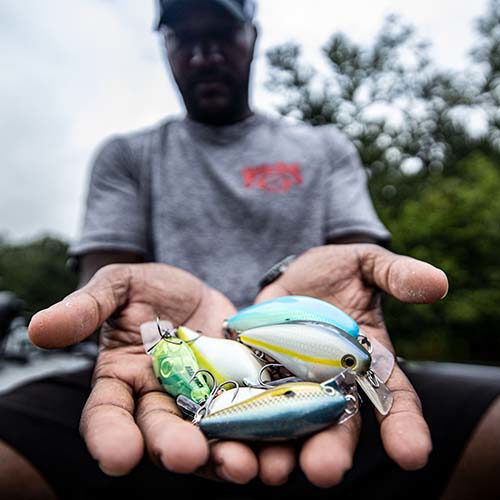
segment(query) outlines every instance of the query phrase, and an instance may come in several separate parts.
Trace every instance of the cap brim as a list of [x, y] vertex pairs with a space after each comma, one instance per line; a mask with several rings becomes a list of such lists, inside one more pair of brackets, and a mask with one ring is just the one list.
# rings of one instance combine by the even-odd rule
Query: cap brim
[[[237, 8], [230, 0], [212, 0], [214, 4], [218, 5], [240, 22], [244, 22], [247, 20], [242, 10]], [[164, 10], [161, 15], [156, 26], [156, 30], [159, 30], [162, 25], [168, 25], [167, 19], [174, 10], [183, 3], [183, 0], [177, 0], [169, 5], [168, 9]]]

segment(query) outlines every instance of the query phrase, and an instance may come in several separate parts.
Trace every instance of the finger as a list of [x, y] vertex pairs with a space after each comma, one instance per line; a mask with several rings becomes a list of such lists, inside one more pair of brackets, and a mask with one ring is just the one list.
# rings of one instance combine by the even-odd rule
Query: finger
[[106, 474], [113, 476], [125, 475], [137, 465], [142, 458], [144, 446], [142, 435], [133, 418], [134, 404], [131, 388], [119, 379], [103, 378], [97, 380], [82, 413], [80, 424], [80, 431], [87, 445], [89, 452]]
[[286, 483], [288, 477], [295, 467], [295, 452], [293, 446], [289, 444], [267, 444], [262, 446], [259, 452], [259, 476], [263, 483], [270, 486], [277, 486]]
[[258, 472], [258, 461], [254, 452], [245, 444], [241, 442], [231, 441], [218, 441], [213, 444], [211, 448], [211, 458], [215, 472], [219, 478], [238, 484], [246, 484], [257, 476]]
[[409, 381], [400, 368], [397, 364], [387, 384], [393, 395], [393, 404], [389, 414], [384, 417], [377, 413], [377, 417], [381, 426], [381, 435], [384, 447], [388, 455], [405, 470], [416, 470], [422, 468], [427, 463], [429, 454], [432, 450], [432, 442], [430, 432], [422, 413], [421, 404], [417, 394]]
[[365, 245], [355, 245], [358, 255], [364, 279], [370, 283], [375, 285], [396, 298], [404, 302], [417, 304], [424, 303], [431, 303], [445, 297], [448, 291], [448, 282], [445, 272], [425, 262], [406, 256], [397, 255], [377, 245], [367, 244]]
[[99, 270], [87, 285], [56, 304], [35, 314], [29, 325], [29, 338], [36, 345], [43, 348], [60, 348], [77, 343], [89, 336], [99, 328], [110, 315], [126, 302], [130, 278], [129, 266], [123, 265], [111, 265]]
[[325, 488], [340, 484], [345, 473], [352, 467], [354, 453], [358, 442], [361, 425], [361, 418], [359, 414], [340, 424], [336, 424], [329, 428], [310, 437], [303, 445], [299, 459], [301, 468], [309, 480], [316, 486]]
[[201, 299], [196, 309], [185, 325], [192, 329], [201, 331], [206, 335], [217, 337], [223, 337], [222, 325], [225, 319], [236, 313], [237, 311], [233, 304], [221, 293], [214, 289], [204, 286], [201, 291]]
[[289, 291], [279, 282], [275, 282], [265, 287], [257, 296], [254, 302], [256, 304], [279, 297], [284, 297], [282, 296], [290, 295]]
[[178, 473], [191, 473], [204, 464], [208, 460], [209, 454], [208, 442], [198, 428], [188, 421], [184, 420], [174, 400], [163, 392], [153, 391], [142, 396], [139, 400], [137, 405], [136, 420], [143, 434], [149, 454], [157, 462], [170, 471]]

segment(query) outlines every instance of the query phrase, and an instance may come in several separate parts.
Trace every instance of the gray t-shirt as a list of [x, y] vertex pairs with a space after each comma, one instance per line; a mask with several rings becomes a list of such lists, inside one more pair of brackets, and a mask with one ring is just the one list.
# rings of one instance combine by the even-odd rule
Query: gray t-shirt
[[226, 295], [240, 308], [251, 304], [258, 290], [257, 283], [267, 268], [288, 254], [299, 254], [312, 247], [324, 244], [331, 238], [356, 233], [364, 233], [380, 240], [388, 240], [389, 233], [375, 213], [367, 188], [366, 175], [353, 144], [333, 126], [314, 127], [260, 114], [255, 114], [241, 122], [228, 126], [208, 126], [183, 117], [170, 119], [152, 128], [135, 133], [111, 138], [100, 148], [93, 165], [81, 238], [70, 250], [74, 256], [93, 251], [122, 250], [142, 253], [147, 260], [167, 263], [189, 271]]

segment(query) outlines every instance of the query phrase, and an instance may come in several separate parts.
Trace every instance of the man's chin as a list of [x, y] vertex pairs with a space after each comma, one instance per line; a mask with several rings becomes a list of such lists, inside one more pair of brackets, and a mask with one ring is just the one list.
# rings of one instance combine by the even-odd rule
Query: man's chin
[[194, 109], [188, 110], [191, 117], [198, 121], [211, 124], [220, 124], [218, 125], [229, 123], [236, 120], [235, 111], [232, 106], [229, 105], [226, 99], [217, 99], [214, 98], [210, 99], [206, 99], [198, 101], [197, 105]]

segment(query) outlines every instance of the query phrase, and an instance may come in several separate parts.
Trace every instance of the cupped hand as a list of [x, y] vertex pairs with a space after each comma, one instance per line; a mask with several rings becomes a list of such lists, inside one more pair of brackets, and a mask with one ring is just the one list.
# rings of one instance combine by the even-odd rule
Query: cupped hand
[[[313, 248], [297, 258], [280, 278], [262, 290], [254, 302], [260, 302], [284, 295], [307, 295], [326, 301], [340, 308], [358, 322], [361, 331], [369, 338], [374, 338], [394, 353], [394, 349], [385, 326], [380, 303], [380, 290], [403, 302], [418, 304], [431, 303], [444, 297], [448, 289], [448, 282], [444, 272], [424, 262], [405, 256], [397, 255], [375, 244], [349, 244], [345, 245], [329, 245]], [[377, 413], [383, 445], [388, 455], [405, 470], [419, 469], [426, 464], [432, 445], [429, 429], [423, 417], [419, 398], [410, 382], [396, 363], [387, 384], [395, 399], [390, 412], [384, 416]], [[299, 455], [300, 466], [311, 482], [318, 486], [327, 487], [340, 483], [344, 474], [351, 466], [361, 427], [361, 418], [359, 414], [342, 424], [333, 426], [306, 439]], [[262, 452], [273, 458], [274, 470], [286, 470], [293, 457], [293, 447], [267, 445]], [[261, 467], [260, 477], [266, 478], [266, 469]]]
[[92, 390], [81, 416], [80, 429], [90, 453], [105, 473], [114, 476], [126, 475], [140, 462], [146, 450], [155, 463], [177, 473], [196, 473], [244, 484], [258, 474], [258, 460], [247, 444], [229, 441], [210, 444], [196, 426], [183, 418], [173, 399], [164, 392], [153, 372], [150, 356], [145, 353], [140, 332], [140, 325], [157, 317], [177, 325], [183, 324], [209, 335], [220, 336], [222, 321], [236, 312], [231, 302], [220, 293], [208, 287], [192, 275], [179, 269], [162, 264], [116, 264], [101, 268], [87, 285], [51, 307], [36, 314], [29, 324], [29, 335], [33, 343], [43, 348], [59, 348], [79, 342], [101, 327], [100, 348], [93, 377]]

